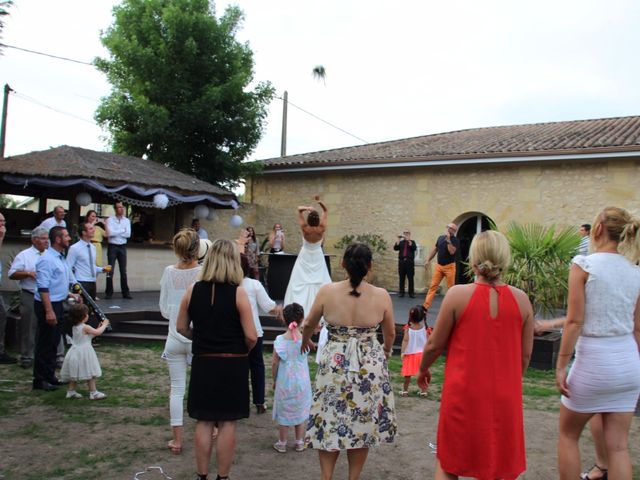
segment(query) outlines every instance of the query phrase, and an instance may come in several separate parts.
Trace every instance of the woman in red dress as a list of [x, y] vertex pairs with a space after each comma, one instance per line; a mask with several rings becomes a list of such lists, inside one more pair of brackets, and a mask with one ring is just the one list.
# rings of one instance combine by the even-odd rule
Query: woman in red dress
[[523, 421], [522, 390], [522, 375], [529, 363], [533, 342], [533, 314], [531, 305], [525, 292], [501, 282], [500, 277], [510, 264], [510, 250], [506, 238], [497, 231], [486, 231], [475, 236], [470, 246], [470, 263], [476, 276], [475, 284], [453, 286], [448, 292], [443, 301], [434, 330], [424, 349], [418, 384], [422, 388], [427, 388], [431, 378], [429, 368], [446, 347], [447, 351], [437, 439], [436, 479], [454, 479], [459, 476], [472, 477], [484, 480], [517, 478], [526, 468]]

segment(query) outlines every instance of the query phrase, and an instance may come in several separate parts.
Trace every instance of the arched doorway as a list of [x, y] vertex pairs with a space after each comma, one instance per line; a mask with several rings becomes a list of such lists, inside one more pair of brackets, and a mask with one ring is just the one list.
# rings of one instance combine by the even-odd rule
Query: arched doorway
[[458, 217], [455, 222], [458, 226], [458, 230], [457, 235], [460, 242], [460, 247], [456, 262], [456, 284], [464, 284], [473, 282], [473, 278], [466, 275], [466, 264], [469, 258], [469, 250], [472, 239], [476, 234], [490, 229], [494, 222], [487, 216], [479, 212], [468, 212]]

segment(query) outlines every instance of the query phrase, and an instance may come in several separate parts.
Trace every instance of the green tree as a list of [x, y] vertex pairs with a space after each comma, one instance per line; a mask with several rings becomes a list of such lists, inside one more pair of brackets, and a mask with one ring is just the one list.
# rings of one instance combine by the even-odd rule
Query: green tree
[[504, 279], [505, 282], [521, 289], [527, 294], [535, 310], [540, 313], [553, 313], [555, 309], [565, 306], [568, 292], [568, 276], [571, 258], [577, 253], [580, 238], [575, 227], [556, 228], [554, 225], [547, 227], [537, 224], [520, 224], [516, 222], [510, 222], [505, 233], [511, 247], [512, 261], [511, 266]]
[[243, 14], [238, 7], [228, 7], [222, 17], [216, 18], [214, 5], [206, 0], [125, 0], [114, 8], [114, 22], [100, 38], [110, 52], [110, 59], [95, 59], [96, 66], [105, 73], [113, 88], [110, 95], [102, 99], [95, 116], [99, 124], [109, 132], [111, 146], [115, 152], [139, 157], [145, 155], [152, 160], [212, 183], [228, 187], [236, 187], [240, 179], [258, 169], [257, 162], [243, 163], [260, 139], [267, 114], [266, 107], [273, 97], [275, 91], [269, 82], [257, 82], [251, 90], [249, 86], [253, 81], [253, 55], [248, 45], [236, 41], [235, 35], [243, 20]]
[[0, 0], [0, 37], [1, 39], [1, 34], [4, 27], [4, 17], [8, 16], [9, 15], [9, 11], [8, 10], [13, 4], [13, 0]]
[[14, 199], [6, 195], [2, 194], [0, 196], [0, 208], [14, 208], [16, 207], [18, 202]]

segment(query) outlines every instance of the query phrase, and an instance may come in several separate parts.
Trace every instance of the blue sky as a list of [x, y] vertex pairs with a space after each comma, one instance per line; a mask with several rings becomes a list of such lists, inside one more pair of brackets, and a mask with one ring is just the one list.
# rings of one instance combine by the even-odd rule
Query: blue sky
[[[369, 0], [281, 1], [248, 0], [238, 2], [215, 2], [219, 14], [230, 3], [238, 4], [247, 17], [237, 38], [250, 43], [255, 55], [255, 79], [272, 81], [280, 97], [286, 89], [292, 103], [370, 143], [475, 127], [633, 115], [640, 114], [640, 58], [637, 53], [640, 37], [640, 3], [631, 0], [495, 1], [459, 0], [447, 2], [409, 0], [398, 2]], [[103, 75], [91, 67], [43, 57], [6, 48], [0, 59], [0, 82], [9, 84], [18, 93], [10, 97], [6, 155], [13, 155], [65, 144], [99, 150], [108, 149], [104, 133], [91, 119], [99, 100], [110, 88]], [[46, 0], [17, 0], [4, 27], [3, 43], [85, 61], [107, 53], [100, 44], [99, 32], [110, 25], [113, 0], [67, 0], [63, 3]], [[288, 155], [360, 144], [359, 140], [290, 106], [287, 151]], [[282, 102], [276, 98], [271, 105], [265, 134], [251, 159], [279, 157]], [[313, 78], [312, 68], [320, 63], [327, 70], [326, 84]]]

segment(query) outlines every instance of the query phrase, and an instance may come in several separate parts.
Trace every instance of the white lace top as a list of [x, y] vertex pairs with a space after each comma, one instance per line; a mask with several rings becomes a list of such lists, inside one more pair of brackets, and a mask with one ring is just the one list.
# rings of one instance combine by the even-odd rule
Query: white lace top
[[613, 253], [594, 253], [588, 256], [578, 255], [572, 261], [589, 274], [585, 287], [585, 310], [584, 323], [581, 335], [585, 336], [596, 337], [618, 336], [632, 333], [634, 326], [634, 311], [640, 295], [640, 267], [634, 265], [622, 255]]
[[191, 341], [177, 332], [176, 328], [176, 324], [180, 303], [187, 288], [196, 281], [196, 278], [201, 269], [201, 265], [190, 269], [179, 269], [172, 265], [165, 268], [160, 283], [160, 297], [159, 304], [161, 315], [169, 320], [169, 330], [168, 335], [184, 343], [191, 343]]
[[259, 311], [268, 312], [276, 306], [276, 302], [271, 299], [268, 295], [262, 284], [257, 280], [245, 277], [240, 285], [246, 290], [251, 306], [254, 323], [256, 328], [258, 337], [263, 337], [263, 331], [259, 317]]

